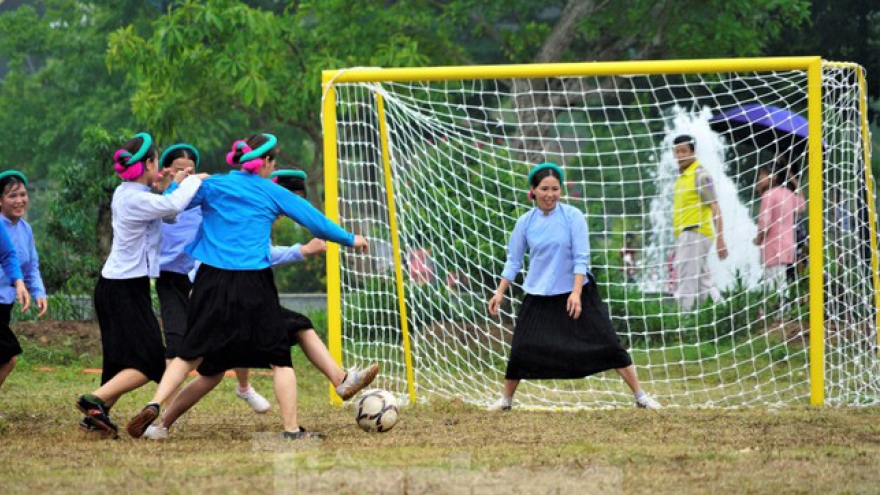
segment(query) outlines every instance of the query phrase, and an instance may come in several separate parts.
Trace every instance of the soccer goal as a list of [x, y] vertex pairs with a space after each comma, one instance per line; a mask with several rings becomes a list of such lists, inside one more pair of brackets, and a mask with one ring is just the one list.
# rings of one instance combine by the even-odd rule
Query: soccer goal
[[[668, 406], [729, 406], [786, 404], [847, 405], [879, 402], [877, 235], [863, 69], [858, 65], [798, 57], [388, 69], [357, 68], [323, 72], [323, 107], [326, 213], [347, 229], [367, 236], [372, 246], [366, 255], [332, 247], [328, 252], [329, 344], [334, 357], [347, 366], [378, 362], [383, 366], [377, 385], [413, 400], [454, 399], [483, 406], [499, 396], [522, 290], [517, 279], [499, 318], [488, 315], [486, 302], [497, 285], [516, 218], [531, 208], [525, 177], [532, 166], [550, 160], [565, 170], [564, 201], [583, 211], [588, 222], [594, 274], [618, 335], [632, 356], [644, 388]], [[710, 263], [714, 286], [701, 304], [683, 311], [676, 293], [672, 196], [678, 170], [671, 143], [681, 133], [695, 138], [697, 158], [713, 180], [730, 255], [721, 262], [713, 248]], [[795, 230], [796, 260], [770, 277], [755, 243], [762, 194], [757, 190], [761, 169], [775, 174], [784, 168], [783, 183], [806, 199]], [[614, 371], [577, 380], [523, 381], [516, 395], [519, 405], [532, 408], [631, 407], [632, 395]]]

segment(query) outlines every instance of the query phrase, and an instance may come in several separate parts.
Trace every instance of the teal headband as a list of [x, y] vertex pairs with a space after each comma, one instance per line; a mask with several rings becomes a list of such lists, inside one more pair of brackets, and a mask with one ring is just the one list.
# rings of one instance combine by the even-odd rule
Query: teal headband
[[299, 179], [306, 180], [307, 176], [306, 172], [299, 170], [294, 170], [285, 169], [281, 170], [276, 170], [270, 174], [270, 178], [278, 178], [282, 177], [287, 178], [295, 178]]
[[537, 172], [547, 169], [553, 169], [558, 173], [561, 183], [564, 183], [564, 173], [562, 169], [557, 165], [553, 163], [548, 162], [535, 166], [530, 172], [528, 176], [528, 184], [531, 188], [533, 178]]
[[179, 143], [171, 146], [164, 150], [160, 158], [158, 167], [160, 171], [163, 167], [166, 157], [173, 151], [179, 149], [185, 149], [189, 151], [193, 154], [195, 158], [194, 162], [195, 164], [195, 168], [198, 169], [200, 162], [200, 155], [197, 149], [191, 145], [184, 143]]
[[266, 133], [262, 134], [268, 139], [268, 141], [256, 149], [242, 155], [239, 160], [239, 163], [244, 164], [244, 163], [255, 159], [260, 157], [267, 152], [273, 148], [277, 143], [277, 138], [271, 134]]
[[8, 177], [13, 176], [20, 178], [23, 182], [26, 187], [28, 186], [28, 180], [24, 174], [16, 170], [8, 170], [0, 173], [0, 181]]
[[151, 136], [147, 133], [139, 133], [134, 136], [134, 138], [140, 137], [144, 140], [139, 150], [126, 161], [125, 164], [126, 166], [130, 166], [137, 163], [142, 160], [152, 145], [152, 140]]

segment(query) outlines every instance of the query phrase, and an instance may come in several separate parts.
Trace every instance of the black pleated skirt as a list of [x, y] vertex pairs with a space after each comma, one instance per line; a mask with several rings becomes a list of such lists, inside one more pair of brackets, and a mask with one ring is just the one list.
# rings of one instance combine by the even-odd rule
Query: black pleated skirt
[[207, 369], [200, 366], [200, 372], [206, 375], [222, 367], [245, 367], [292, 366], [290, 353], [291, 341], [290, 334], [286, 327], [286, 315], [278, 300], [278, 295], [271, 269], [253, 270], [226, 270], [202, 264], [199, 270], [193, 287], [188, 318], [188, 327], [180, 348], [179, 357], [190, 360], [202, 357], [209, 364]]
[[626, 367], [632, 364], [632, 360], [612, 328], [607, 306], [601, 301], [595, 281], [591, 279], [583, 288], [581, 296], [582, 312], [578, 319], [573, 319], [567, 314], [566, 305], [570, 293], [551, 296], [526, 295], [520, 309], [514, 331], [511, 352], [506, 372], [505, 379], [569, 379], [580, 378], [611, 369]]
[[136, 369], [154, 381], [159, 382], [165, 369], [165, 352], [160, 326], [152, 308], [149, 277], [129, 279], [107, 279], [101, 276], [96, 285], [94, 298], [95, 310], [100, 328], [103, 353], [103, 362], [102, 385], [124, 369]]
[[182, 340], [187, 330], [189, 298], [192, 285], [188, 275], [174, 272], [162, 271], [156, 282], [156, 290], [160, 304], [160, 311], [165, 342], [165, 358], [170, 359], [178, 356]]
[[18, 341], [10, 327], [11, 312], [13, 304], [0, 304], [0, 365], [8, 363], [13, 357], [22, 353], [22, 349]]

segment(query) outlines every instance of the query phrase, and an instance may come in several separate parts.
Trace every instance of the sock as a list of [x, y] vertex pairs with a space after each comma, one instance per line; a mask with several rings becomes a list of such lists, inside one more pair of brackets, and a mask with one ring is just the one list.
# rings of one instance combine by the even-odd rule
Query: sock
[[647, 395], [645, 391], [641, 390], [635, 393], [635, 399], [638, 400], [646, 396]]
[[512, 397], [502, 396], [501, 398], [502, 402], [506, 405], [512, 405]]
[[249, 384], [247, 387], [243, 388], [239, 385], [238, 387], [237, 385], [237, 391], [240, 393], [244, 393], [248, 391], [251, 387]]

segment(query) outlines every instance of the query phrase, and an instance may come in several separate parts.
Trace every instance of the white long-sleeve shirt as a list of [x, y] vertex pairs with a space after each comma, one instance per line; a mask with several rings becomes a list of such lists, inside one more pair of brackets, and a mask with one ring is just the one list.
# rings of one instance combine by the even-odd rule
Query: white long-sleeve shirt
[[135, 182], [124, 182], [116, 188], [111, 205], [113, 233], [113, 242], [110, 254], [102, 270], [102, 277], [109, 279], [128, 279], [146, 276], [157, 278], [160, 272], [159, 253], [159, 245], [161, 237], [161, 219], [171, 217], [185, 209], [201, 185], [201, 179], [191, 175], [178, 185], [172, 182], [173, 191], [162, 195], [151, 193], [148, 186]]

